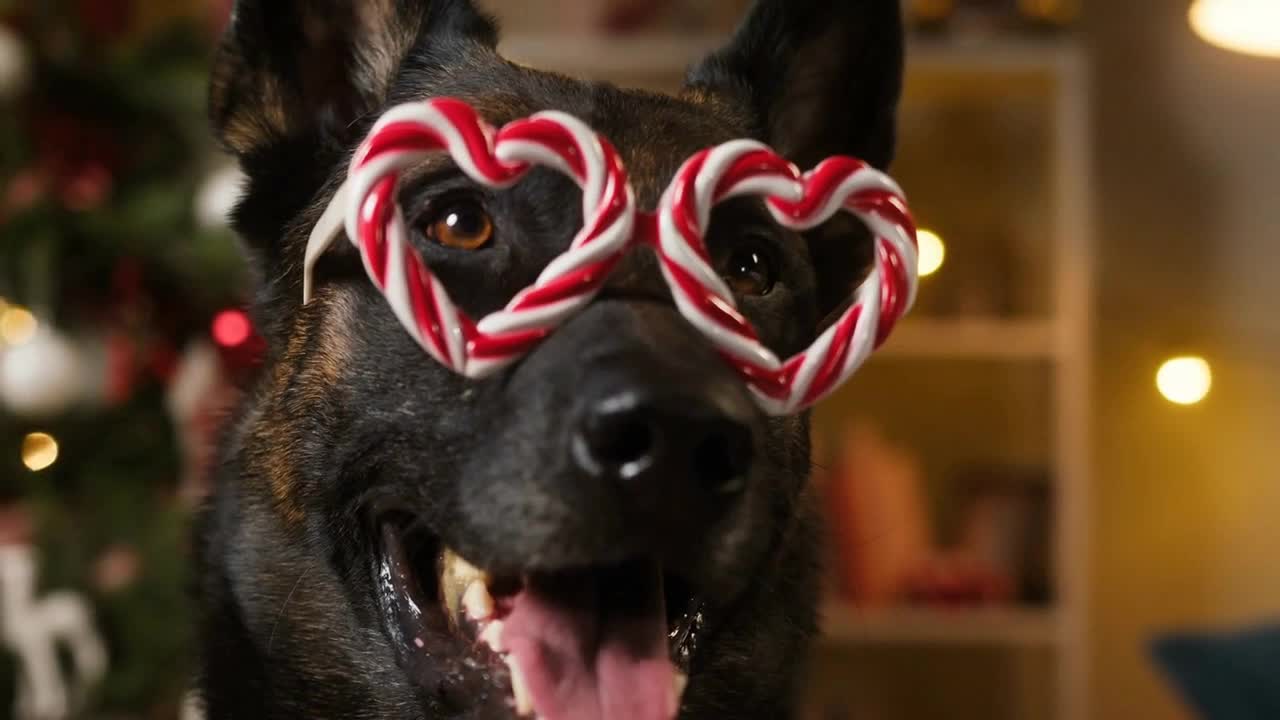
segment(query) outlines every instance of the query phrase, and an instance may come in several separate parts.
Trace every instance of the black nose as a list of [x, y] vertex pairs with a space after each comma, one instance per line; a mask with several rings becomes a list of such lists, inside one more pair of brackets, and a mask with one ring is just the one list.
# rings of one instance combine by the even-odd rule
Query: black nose
[[590, 474], [619, 482], [627, 499], [650, 505], [664, 499], [675, 501], [691, 490], [706, 497], [728, 498], [744, 490], [753, 455], [752, 434], [748, 417], [733, 417], [735, 413], [703, 398], [673, 393], [666, 394], [630, 389], [607, 394], [587, 404], [581, 413], [573, 439], [573, 455], [578, 465]]

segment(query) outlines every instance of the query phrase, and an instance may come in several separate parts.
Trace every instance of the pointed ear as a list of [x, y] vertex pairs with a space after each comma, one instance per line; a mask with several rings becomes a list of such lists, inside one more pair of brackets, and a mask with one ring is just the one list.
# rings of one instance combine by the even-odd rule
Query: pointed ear
[[902, 82], [903, 35], [901, 11], [897, 0], [757, 0], [729, 44], [690, 71], [689, 87], [746, 105], [758, 122], [764, 140], [805, 169], [831, 154], [855, 155], [883, 169], [892, 160], [895, 138], [895, 116]]
[[410, 55], [444, 66], [481, 53], [491, 54], [496, 41], [496, 27], [467, 0], [236, 0], [231, 21], [213, 63], [209, 108], [213, 132], [238, 159], [249, 180], [232, 219], [256, 278], [255, 319], [273, 345], [281, 342], [301, 295], [301, 263], [306, 232], [296, 221], [341, 164], [344, 156], [368, 125], [361, 122], [384, 105], [404, 63]]
[[494, 24], [465, 0], [237, 0], [228, 29], [214, 61], [209, 105], [214, 132], [230, 150], [243, 157], [273, 142], [307, 135], [341, 141], [348, 125], [382, 103], [405, 55], [426, 35], [440, 34], [451, 39], [480, 43], [491, 47], [497, 42]]

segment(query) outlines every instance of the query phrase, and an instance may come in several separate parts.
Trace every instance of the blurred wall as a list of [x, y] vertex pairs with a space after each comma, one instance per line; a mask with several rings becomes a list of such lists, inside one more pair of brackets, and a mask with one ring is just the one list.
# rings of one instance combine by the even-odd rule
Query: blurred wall
[[[1153, 634], [1174, 627], [1230, 627], [1280, 616], [1280, 300], [1280, 61], [1239, 56], [1204, 44], [1190, 32], [1185, 17], [1188, 1], [1094, 0], [1087, 23], [1094, 53], [1098, 235], [1097, 338], [1092, 623], [1094, 717], [1100, 720], [1187, 718], [1148, 660], [1146, 646]], [[1164, 402], [1153, 389], [1154, 370], [1163, 357], [1184, 350], [1204, 353], [1215, 368], [1214, 389], [1203, 405], [1184, 409]]]

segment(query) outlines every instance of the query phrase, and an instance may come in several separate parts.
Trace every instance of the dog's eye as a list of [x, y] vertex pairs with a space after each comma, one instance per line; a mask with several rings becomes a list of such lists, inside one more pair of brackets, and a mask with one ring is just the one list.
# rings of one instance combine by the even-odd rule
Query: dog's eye
[[735, 294], [754, 296], [767, 295], [773, 288], [776, 281], [776, 272], [770, 254], [756, 242], [748, 242], [730, 252], [723, 266], [722, 276]]
[[465, 250], [476, 250], [488, 244], [494, 233], [494, 225], [491, 217], [477, 201], [469, 199], [453, 199], [442, 204], [439, 210], [429, 215], [426, 220], [425, 233], [430, 240], [447, 247]]

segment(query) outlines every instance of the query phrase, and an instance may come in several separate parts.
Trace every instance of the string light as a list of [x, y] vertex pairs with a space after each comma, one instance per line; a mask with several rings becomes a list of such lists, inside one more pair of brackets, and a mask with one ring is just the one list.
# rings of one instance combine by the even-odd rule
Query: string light
[[1207, 396], [1212, 384], [1212, 374], [1210, 366], [1204, 358], [1196, 356], [1181, 356], [1166, 360], [1159, 368], [1156, 375], [1156, 386], [1160, 393], [1170, 402], [1181, 405], [1193, 405], [1199, 403]]
[[1207, 42], [1226, 49], [1247, 54], [1280, 58], [1280, 3], [1275, 0], [1197, 0], [1190, 6], [1189, 19], [1192, 29]]
[[15, 305], [6, 304], [0, 307], [0, 344], [11, 346], [16, 346], [25, 344], [33, 339], [38, 329], [38, 322], [32, 313], [25, 308]]
[[946, 253], [945, 246], [941, 238], [936, 232], [921, 228], [917, 233], [918, 257], [918, 274], [922, 277], [932, 275], [940, 269], [944, 262]]
[[22, 462], [29, 470], [37, 472], [49, 468], [57, 461], [59, 453], [59, 446], [55, 439], [47, 433], [35, 432], [25, 436], [21, 446]]
[[232, 348], [237, 347], [248, 341], [252, 334], [252, 325], [246, 313], [241, 310], [232, 309], [222, 311], [215, 316], [212, 325], [212, 336], [216, 343], [224, 347]]

